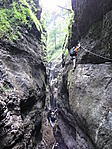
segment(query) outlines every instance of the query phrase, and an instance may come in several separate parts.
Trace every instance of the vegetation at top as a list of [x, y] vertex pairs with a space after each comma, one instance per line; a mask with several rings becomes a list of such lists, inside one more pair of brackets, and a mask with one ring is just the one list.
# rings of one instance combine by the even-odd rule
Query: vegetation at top
[[16, 40], [21, 34], [19, 30], [19, 26], [23, 26], [27, 25], [29, 29], [30, 29], [33, 22], [34, 22], [36, 26], [39, 31], [42, 30], [42, 27], [39, 20], [37, 18], [35, 13], [36, 11], [35, 2], [34, 4], [33, 0], [30, 1], [30, 5], [28, 2], [28, 0], [0, 0], [0, 38], [4, 38], [11, 41]]
[[[64, 53], [66, 55], [68, 54], [67, 45], [68, 39], [71, 35], [72, 22], [74, 18], [74, 11], [73, 13], [72, 9], [69, 11], [65, 9], [67, 8], [71, 9], [70, 8], [71, 5], [69, 0], [68, 0], [63, 7], [64, 8], [58, 7], [55, 8], [57, 9], [48, 10], [43, 8], [42, 11], [42, 20], [44, 20], [48, 32], [47, 49], [47, 57], [48, 61], [56, 61], [54, 60], [58, 58], [56, 57], [62, 57], [62, 53]], [[65, 36], [67, 36], [66, 39], [65, 41]], [[64, 45], [63, 47], [63, 43], [65, 43]]]

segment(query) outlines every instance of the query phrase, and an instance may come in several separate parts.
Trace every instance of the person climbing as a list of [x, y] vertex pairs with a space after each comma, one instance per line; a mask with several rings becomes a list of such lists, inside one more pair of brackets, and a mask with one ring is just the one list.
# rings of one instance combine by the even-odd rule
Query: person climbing
[[50, 99], [50, 104], [51, 108], [48, 112], [47, 117], [49, 122], [52, 128], [53, 127], [54, 128], [56, 124], [57, 116], [57, 112], [56, 103], [56, 99], [55, 101], [54, 96], [51, 92]]
[[62, 54], [62, 68], [64, 68], [65, 64], [64, 54]]
[[76, 66], [76, 58], [78, 49], [81, 47], [80, 42], [76, 48], [74, 47], [70, 49], [70, 56], [72, 57], [73, 63], [73, 72], [75, 70]]
[[47, 117], [49, 122], [52, 128], [53, 126], [53, 129], [56, 125], [57, 115], [57, 109], [53, 109], [49, 110]]

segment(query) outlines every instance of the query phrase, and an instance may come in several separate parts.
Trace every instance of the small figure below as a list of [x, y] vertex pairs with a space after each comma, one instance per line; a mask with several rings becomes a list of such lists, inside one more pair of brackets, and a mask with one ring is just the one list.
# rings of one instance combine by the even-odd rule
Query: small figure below
[[76, 66], [76, 58], [78, 49], [81, 47], [80, 42], [76, 48], [74, 47], [70, 49], [70, 56], [72, 57], [73, 63], [73, 72], [75, 70]]
[[64, 68], [65, 64], [64, 54], [62, 54], [62, 68]]
[[54, 110], [54, 109], [50, 110], [49, 111], [47, 117], [50, 124], [52, 128], [54, 128], [56, 124], [57, 116], [57, 109]]

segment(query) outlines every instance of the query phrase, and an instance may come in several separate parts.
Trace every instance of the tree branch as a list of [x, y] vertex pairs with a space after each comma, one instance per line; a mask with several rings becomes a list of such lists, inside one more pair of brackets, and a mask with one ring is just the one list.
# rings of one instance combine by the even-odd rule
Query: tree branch
[[62, 9], [64, 9], [70, 12], [71, 12], [71, 9], [69, 9], [58, 5], [56, 5]]

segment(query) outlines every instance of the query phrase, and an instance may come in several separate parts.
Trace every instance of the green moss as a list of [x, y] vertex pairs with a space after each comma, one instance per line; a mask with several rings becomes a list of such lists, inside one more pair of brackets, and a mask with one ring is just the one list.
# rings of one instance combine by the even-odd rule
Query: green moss
[[71, 15], [68, 27], [69, 28], [68, 32], [69, 30], [69, 38], [71, 38], [72, 34], [72, 25], [74, 18], [74, 11], [72, 9], [71, 14]]
[[5, 92], [6, 88], [7, 87], [3, 86], [3, 92]]
[[[32, 21], [34, 21], [34, 22], [36, 26], [39, 31], [42, 31], [42, 27], [39, 20], [38, 20], [36, 16], [32, 10], [30, 5], [28, 4], [26, 0], [22, 0], [20, 1], [24, 3], [23, 4], [27, 6], [29, 11], [28, 13]], [[33, 4], [33, 1], [32, 2]]]
[[[51, 52], [51, 55], [49, 51], [49, 55], [51, 56], [48, 57], [48, 61], [54, 61], [59, 55], [61, 59], [62, 53], [65, 55], [65, 59], [68, 54], [67, 43], [68, 45], [68, 37], [69, 39], [72, 35], [72, 25], [74, 18], [74, 12], [75, 11], [71, 10], [71, 16], [69, 21], [68, 30], [67, 37], [63, 48], [63, 53], [61, 48], [58, 48], [58, 50], [54, 50], [56, 51], [52, 54]], [[51, 46], [50, 49], [52, 52], [55, 48]], [[64, 31], [66, 31], [67, 33], [67, 29], [66, 27]]]
[[68, 30], [65, 31], [68, 32], [67, 35], [66, 40], [63, 47], [63, 54], [65, 55], [65, 59], [69, 53], [68, 50], [67, 46], [68, 44], [68, 38], [71, 38], [72, 34], [72, 25], [74, 18], [74, 12], [75, 11], [71, 10], [71, 14], [68, 27]]
[[62, 49], [58, 49], [57, 51], [52, 54], [52, 57], [48, 57], [48, 61], [52, 61], [52, 62], [56, 60], [57, 62], [60, 61], [56, 58], [61, 58], [62, 54]]
[[64, 52], [65, 58], [69, 53], [67, 47], [65, 50], [65, 54]]
[[63, 47], [63, 54], [65, 55], [65, 59], [68, 54], [68, 47], [67, 49], [68, 39], [69, 33], [68, 31], [67, 37], [65, 43]]
[[[8, 3], [8, 1], [4, 1], [3, 7], [1, 8], [0, 13], [0, 38], [4, 38], [5, 35], [5, 39], [10, 40], [16, 40], [20, 35], [21, 37], [21, 33], [19, 31], [18, 26], [22, 26], [27, 24], [30, 29], [31, 27], [32, 22], [34, 22], [38, 30], [38, 31], [42, 31], [42, 28], [40, 23], [36, 16], [32, 10], [30, 5], [28, 4], [26, 0], [19, 0], [18, 2], [15, 0], [11, 3], [12, 4]], [[9, 6], [7, 9], [7, 3], [9, 4]]]

